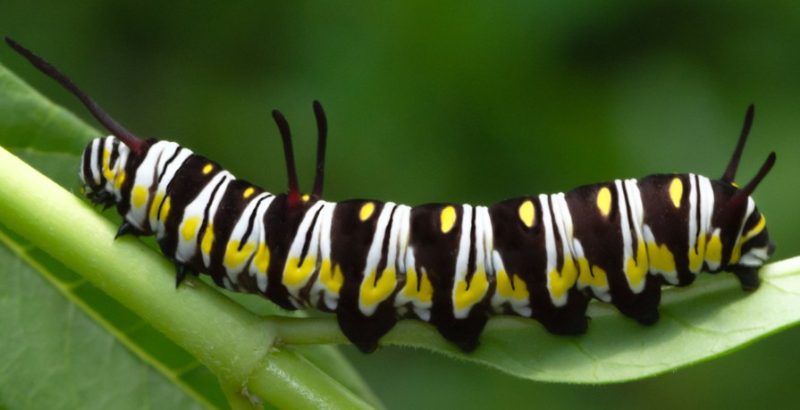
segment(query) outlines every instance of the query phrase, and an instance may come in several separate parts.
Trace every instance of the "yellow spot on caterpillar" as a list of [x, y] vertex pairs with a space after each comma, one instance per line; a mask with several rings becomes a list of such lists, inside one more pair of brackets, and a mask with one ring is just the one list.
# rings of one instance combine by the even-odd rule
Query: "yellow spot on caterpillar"
[[302, 198], [301, 196], [303, 202], [308, 202], [310, 199], [310, 195], [308, 194], [304, 194], [303, 196], [302, 194]]
[[456, 209], [452, 206], [447, 206], [441, 210], [440, 216], [441, 232], [445, 234], [452, 230], [457, 218]]
[[253, 262], [257, 270], [261, 274], [266, 275], [267, 270], [269, 266], [270, 258], [270, 252], [265, 242], [260, 243]]
[[121, 187], [123, 184], [126, 178], [126, 174], [124, 170], [120, 170], [118, 174], [115, 176], [114, 181], [114, 186], [117, 190], [121, 189]]
[[196, 233], [197, 227], [199, 223], [199, 217], [190, 217], [183, 222], [183, 226], [181, 230], [181, 233], [184, 240], [188, 241], [194, 238]]
[[159, 220], [164, 221], [165, 221], [170, 211], [171, 207], [171, 198], [167, 197], [161, 207], [161, 211], [159, 216]]
[[722, 246], [720, 236], [717, 234], [713, 234], [707, 245], [705, 256], [705, 260], [717, 265], [721, 262], [722, 256]]
[[417, 286], [418, 279], [416, 270], [410, 267], [408, 267], [406, 275], [406, 281], [404, 286], [401, 292], [405, 297], [409, 298], [413, 298], [417, 292]]
[[675, 177], [672, 181], [669, 188], [669, 195], [675, 208], [680, 208], [680, 203], [682, 198], [683, 190], [683, 185], [681, 180], [679, 177]]
[[331, 261], [327, 259], [324, 259], [321, 265], [319, 276], [319, 279], [330, 292], [338, 295], [344, 281], [344, 276], [339, 265], [336, 265], [334, 269], [331, 269]]
[[567, 292], [575, 285], [578, 277], [578, 271], [572, 258], [566, 258], [560, 273], [556, 268], [548, 273], [548, 290], [552, 299], [559, 300], [565, 297]]
[[647, 242], [647, 251], [649, 258], [649, 264], [651, 269], [662, 273], [675, 273], [676, 271], [675, 263], [673, 254], [670, 251], [666, 244], [659, 245], [655, 242]]
[[149, 216], [150, 220], [155, 220], [157, 216], [159, 207], [161, 203], [164, 198], [164, 192], [157, 192], [154, 200], [150, 203]]
[[215, 237], [213, 224], [208, 224], [203, 236], [201, 243], [201, 249], [204, 254], [209, 256], [214, 242], [214, 237]]
[[483, 299], [488, 289], [489, 284], [486, 272], [483, 270], [477, 270], [472, 276], [468, 285], [465, 280], [461, 280], [456, 283], [454, 299], [454, 306], [456, 311], [462, 311], [471, 307]]
[[636, 292], [640, 291], [642, 285], [649, 268], [648, 258], [646, 246], [644, 240], [638, 239], [637, 244], [636, 253], [635, 257], [631, 257], [627, 258], [625, 266], [625, 272], [631, 289]]
[[225, 255], [223, 261], [224, 266], [231, 269], [240, 266], [245, 260], [251, 256], [255, 248], [255, 244], [252, 242], [247, 242], [239, 251], [240, 241], [236, 240], [230, 240], [227, 245]]
[[286, 266], [283, 273], [282, 281], [284, 285], [293, 287], [297, 286], [301, 286], [305, 284], [311, 275], [315, 267], [315, 258], [313, 257], [307, 256], [300, 264], [299, 257], [290, 257], [287, 262]]
[[595, 287], [607, 288], [608, 286], [607, 274], [603, 269], [595, 265], [592, 265], [591, 269], [594, 279], [592, 285]]
[[106, 180], [109, 181], [113, 182], [114, 178], [114, 174], [113, 173], [110, 169], [106, 168], [105, 168], [103, 172], [103, 175]]
[[697, 244], [693, 247], [690, 246], [688, 253], [689, 265], [689, 270], [694, 273], [698, 273], [702, 267], [705, 258], [706, 248], [706, 235], [702, 232], [697, 239]]
[[110, 167], [110, 152], [104, 148], [102, 156], [102, 166], [103, 170], [102, 171], [104, 176], [106, 180], [111, 181], [114, 179], [114, 175]]
[[578, 275], [577, 282], [580, 289], [591, 285], [593, 278], [591, 274], [589, 263], [587, 259], [583, 257], [578, 257]]
[[142, 186], [138, 185], [134, 187], [132, 194], [132, 202], [135, 208], [139, 208], [143, 206], [147, 200], [148, 196], [148, 192], [146, 188]]
[[363, 204], [359, 212], [359, 218], [362, 222], [366, 221], [370, 218], [373, 213], [375, 209], [375, 204], [372, 202], [368, 202], [364, 204]]
[[612, 199], [610, 190], [606, 187], [602, 187], [598, 192], [596, 201], [598, 209], [599, 209], [603, 216], [608, 216], [610, 212]]
[[246, 199], [250, 197], [254, 192], [255, 191], [253, 187], [249, 187], [244, 191], [243, 195], [243, 198]]
[[[417, 272], [415, 268], [408, 268], [406, 276], [406, 282], [402, 291], [403, 295], [409, 299], [415, 299], [427, 303], [432, 300], [433, 290], [432, 284], [424, 272], [420, 275]], [[420, 277], [421, 275], [421, 283], [420, 281]]]
[[512, 274], [510, 280], [508, 273], [504, 270], [497, 271], [497, 291], [499, 295], [507, 299], [526, 300], [529, 298], [529, 293], [527, 289], [527, 285], [517, 274]]
[[520, 220], [529, 228], [533, 228], [535, 216], [535, 211], [533, 203], [531, 200], [527, 200], [519, 206], [518, 212]]
[[362, 281], [359, 298], [362, 307], [370, 308], [386, 300], [393, 292], [397, 284], [396, 274], [394, 269], [385, 269], [379, 278], [375, 281], [376, 272], [372, 272]]
[[202, 170], [203, 175], [208, 175], [213, 169], [213, 165], [211, 164], [206, 164]]
[[589, 261], [585, 258], [579, 258], [578, 262], [580, 269], [580, 273], [578, 281], [583, 287], [590, 286], [597, 289], [603, 289], [608, 287], [607, 274], [603, 269], [595, 265], [589, 266]]

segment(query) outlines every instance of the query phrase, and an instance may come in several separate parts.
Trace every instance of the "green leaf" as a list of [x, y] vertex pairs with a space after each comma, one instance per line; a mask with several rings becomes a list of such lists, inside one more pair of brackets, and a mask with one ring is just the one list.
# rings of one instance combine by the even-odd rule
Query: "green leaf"
[[79, 307], [59, 295], [57, 290], [45, 282], [29, 264], [13, 255], [9, 249], [0, 246], [0, 326], [3, 330], [0, 337], [0, 396], [7, 405], [28, 408], [88, 408], [139, 408], [143, 406], [177, 408], [196, 408], [197, 404], [176, 385], [165, 382], [163, 375], [135, 357], [109, 333], [81, 311]]
[[[225, 392], [219, 389], [215, 377], [190, 354], [156, 331], [136, 312], [132, 312], [84, 280], [68, 268], [32, 246], [26, 239], [3, 229], [0, 239], [17, 257], [4, 253], [0, 259], [5, 266], [28, 265], [49, 280], [70, 302], [60, 299], [71, 309], [62, 309], [52, 319], [67, 323], [77, 307], [107, 331], [111, 342], [116, 337], [116, 347], [126, 347], [143, 361], [135, 362], [146, 371], [158, 370], [175, 385], [163, 384], [181, 399], [186, 400], [180, 389], [205, 406], [224, 407], [226, 394], [231, 405], [238, 403], [230, 394], [230, 374], [224, 374], [225, 367], [237, 361], [232, 359], [215, 369], [224, 378]], [[66, 186], [74, 186], [80, 153], [89, 137], [100, 135], [70, 114], [46, 100], [0, 65], [0, 142]], [[323, 398], [344, 407], [360, 406], [364, 404], [351, 393], [351, 389], [377, 405], [377, 401], [360, 378], [335, 350], [318, 346], [307, 353], [320, 363], [339, 363], [338, 367], [326, 369], [331, 375], [325, 375], [314, 363], [293, 352], [280, 353], [285, 367], [271, 367], [279, 373], [253, 374], [268, 382], [292, 380], [280, 400], [292, 400], [298, 393], [307, 399]], [[34, 209], [39, 205], [46, 205], [54, 212], [60, 208], [64, 220], [76, 224], [81, 224], [64, 204], [75, 199], [58, 200], [56, 196], [44, 195], [5, 209], [0, 215], [2, 221], [25, 219], [33, 226], [50, 230], [46, 223], [38, 224]], [[251, 358], [250, 367], [261, 362], [258, 352], [265, 352], [271, 344], [266, 332], [256, 329], [261, 336], [249, 334], [253, 343], [264, 342], [252, 350], [256, 356], [238, 355]], [[3, 329], [17, 327], [16, 322], [41, 323], [40, 317], [19, 315], [5, 318]], [[24, 282], [30, 288], [18, 293], [23, 297], [42, 291], [53, 291], [40, 280]], [[240, 307], [226, 305], [229, 313], [246, 322], [257, 319]], [[288, 369], [311, 374], [308, 380], [297, 380], [286, 374]], [[79, 263], [87, 263], [97, 270], [106, 267], [84, 254]], [[179, 311], [156, 312], [152, 308], [149, 313], [160, 317], [172, 314], [174, 320], [180, 321]], [[25, 367], [29, 358], [18, 355], [9, 364], [18, 367]], [[70, 255], [72, 243], [63, 243], [59, 246], [51, 240], [49, 244]], [[61, 388], [53, 391], [70, 394], [69, 382], [79, 379], [60, 382]], [[91, 363], [96, 353], [90, 350], [82, 352], [87, 358], [81, 362]], [[95, 237], [90, 234], [82, 238], [85, 245], [93, 246]], [[77, 201], [79, 207], [93, 214], [92, 219], [97, 219], [96, 213]], [[47, 373], [48, 369], [35, 367], [31, 374]], [[147, 305], [149, 295], [144, 295], [136, 303]], [[24, 391], [21, 385], [7, 384], [10, 389]], [[309, 395], [308, 390], [316, 383], [317, 395]], [[60, 337], [50, 337], [54, 343], [67, 343]], [[30, 180], [27, 185], [37, 188], [44, 186]], [[238, 346], [234, 344], [228, 347], [234, 356]], [[114, 379], [102, 373], [96, 373], [97, 378]], [[107, 229], [114, 229], [101, 219], [99, 223]], [[80, 352], [70, 350], [71, 356], [79, 357]], [[5, 174], [13, 174], [23, 166], [17, 165], [16, 169]], [[31, 193], [23, 186], [19, 186], [24, 194]], [[9, 167], [12, 156], [2, 164]], [[247, 378], [240, 374], [239, 385]], [[107, 237], [108, 244], [114, 243], [113, 238]], [[174, 290], [173, 286], [165, 285], [164, 289]], [[218, 328], [205, 331], [220, 333]], [[12, 194], [15, 200], [20, 200], [20, 195]], [[152, 255], [162, 262], [164, 257]], [[131, 403], [142, 402], [141, 397]], [[141, 279], [147, 280], [148, 271]], [[126, 275], [130, 269], [121, 269]]]
[[[655, 326], [644, 327], [612, 310], [608, 305], [593, 304], [588, 314], [592, 317], [589, 333], [580, 337], [559, 337], [548, 334], [532, 321], [519, 319], [496, 321], [489, 326], [481, 348], [472, 355], [464, 357], [438, 344], [434, 350], [490, 366], [519, 377], [535, 380], [576, 383], [602, 383], [619, 382], [652, 376], [718, 357], [800, 322], [800, 256], [766, 266], [761, 272], [765, 282], [757, 292], [744, 293], [733, 275], [726, 274], [703, 278], [689, 288], [665, 290], [660, 320]], [[419, 345], [418, 341], [406, 334], [397, 334], [396, 344]]]
[[[482, 364], [521, 378], [532, 380], [568, 383], [615, 383], [653, 376], [695, 363], [713, 359], [800, 322], [800, 256], [763, 267], [761, 274], [764, 281], [760, 289], [751, 293], [743, 292], [733, 275], [723, 274], [712, 277], [707, 274], [690, 287], [669, 289], [664, 292], [661, 310], [661, 320], [654, 326], [644, 327], [616, 312], [609, 304], [592, 303], [588, 313], [592, 318], [588, 334], [575, 337], [551, 335], [533, 319], [501, 316], [490, 320], [482, 336], [480, 348], [469, 354], [463, 354], [441, 338], [432, 326], [416, 321], [402, 321], [382, 339], [382, 344], [424, 348], [458, 359]], [[333, 319], [304, 319], [271, 317], [280, 341], [288, 344], [347, 343]]]

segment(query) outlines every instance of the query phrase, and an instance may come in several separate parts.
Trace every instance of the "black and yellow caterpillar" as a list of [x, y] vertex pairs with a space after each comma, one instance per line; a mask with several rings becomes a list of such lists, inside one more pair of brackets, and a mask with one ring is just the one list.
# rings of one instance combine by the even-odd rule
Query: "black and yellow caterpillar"
[[415, 318], [433, 324], [443, 336], [467, 352], [475, 348], [484, 325], [492, 314], [508, 314], [534, 318], [555, 334], [575, 334], [587, 331], [586, 307], [591, 297], [613, 304], [624, 314], [646, 325], [657, 321], [662, 285], [684, 286], [692, 283], [699, 272], [733, 271], [745, 290], [755, 289], [759, 285], [758, 270], [775, 250], [768, 237], [765, 219], [750, 196], [775, 163], [775, 153], [771, 153], [754, 178], [741, 189], [733, 181], [753, 117], [753, 107], [748, 108], [742, 133], [729, 165], [719, 181], [695, 174], [662, 174], [583, 186], [565, 193], [535, 195], [506, 200], [488, 207], [454, 204], [428, 204], [415, 207], [373, 200], [349, 200], [337, 203], [321, 200], [327, 125], [321, 106], [315, 101], [314, 108], [319, 131], [317, 173], [311, 195], [299, 194], [288, 123], [278, 111], [272, 112], [283, 139], [289, 177], [289, 193], [272, 194], [227, 172], [218, 164], [173, 142], [140, 139], [121, 127], [59, 71], [10, 39], [5, 39], [11, 47], [72, 92], [112, 135], [92, 140], [83, 153], [80, 174], [85, 194], [93, 202], [115, 207], [124, 220], [118, 234], [155, 235], [163, 253], [177, 264], [177, 285], [188, 272], [209, 274], [217, 285], [233, 290], [260, 294], [287, 310], [311, 306], [335, 313], [343, 333], [365, 353], [376, 349], [380, 338], [402, 318]]

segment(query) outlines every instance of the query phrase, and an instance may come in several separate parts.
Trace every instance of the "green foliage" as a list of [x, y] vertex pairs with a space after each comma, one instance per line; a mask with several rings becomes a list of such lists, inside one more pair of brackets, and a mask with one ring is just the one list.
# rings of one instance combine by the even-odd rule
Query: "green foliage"
[[[474, 361], [524, 379], [565, 383], [613, 383], [644, 378], [717, 357], [800, 322], [800, 256], [766, 266], [761, 272], [764, 282], [759, 290], [750, 294], [742, 291], [733, 275], [704, 276], [690, 287], [665, 291], [661, 309], [661, 319], [656, 326], [644, 327], [620, 315], [610, 305], [593, 303], [588, 313], [592, 318], [589, 333], [579, 337], [558, 337], [549, 334], [532, 320], [508, 317], [493, 318], [488, 324], [479, 349], [466, 356], [447, 343], [430, 327], [417, 322], [405, 322], [384, 339], [384, 343], [428, 349], [459, 359]], [[324, 319], [274, 318], [279, 336], [286, 343], [343, 343], [343, 339], [335, 330], [335, 323]]]
[[[17, 257], [6, 252], [8, 266], [27, 265], [38, 271], [68, 298], [58, 315], [48, 316], [48, 320], [69, 324], [79, 307], [109, 333], [106, 341], [119, 351], [126, 347], [142, 360], [133, 362], [154, 377], [151, 366], [175, 384], [172, 390], [181, 389], [204, 405], [223, 406], [222, 393], [215, 385], [215, 377], [219, 378], [227, 395], [248, 388], [270, 403], [285, 406], [326, 402], [334, 407], [361, 407], [374, 398], [364, 384], [335, 351], [323, 347], [301, 354], [290, 348], [272, 348], [273, 342], [269, 329], [261, 325], [258, 317], [197, 280], [175, 293], [170, 266], [164, 259], [138, 241], [127, 238], [114, 242], [112, 224], [102, 218], [84, 202], [27, 166], [5, 150], [0, 149], [1, 163], [9, 185], [5, 186], [1, 209], [3, 232], [0, 239]], [[0, 100], [9, 121], [2, 125], [2, 142], [31, 159], [46, 161], [64, 156], [69, 158], [60, 169], [50, 168], [51, 172], [72, 174], [88, 135], [97, 133], [47, 101], [0, 66]], [[80, 365], [71, 366], [72, 360], [62, 360], [66, 372], [91, 372], [97, 352], [90, 349], [72, 351], [74, 341], [60, 336], [58, 327], [46, 327], [53, 334], [41, 336], [58, 347], [53, 354], [68, 355], [67, 359], [81, 357]], [[66, 407], [75, 401], [53, 399], [62, 395], [70, 399], [92, 387], [91, 380], [76, 377], [45, 386], [51, 395], [35, 395], [29, 399], [63, 402]], [[18, 321], [37, 327], [47, 325], [35, 309], [10, 309], [3, 328], [19, 328]], [[19, 135], [60, 135], [64, 141], [77, 140], [77, 151], [52, 149], [46, 141], [29, 141], [21, 146], [15, 141], [26, 141]], [[35, 296], [41, 281], [26, 281], [17, 273], [20, 287], [4, 287], [24, 300]], [[12, 378], [2, 387], [10, 391], [2, 397], [26, 397], [30, 378]], [[10, 344], [24, 347], [28, 333], [4, 333]], [[24, 356], [11, 349], [8, 363], [18, 366], [30, 365]], [[60, 375], [45, 366], [31, 368], [35, 373]], [[145, 384], [136, 394], [146, 391], [151, 398], [162, 395], [159, 389], [146, 390]], [[172, 391], [172, 402], [186, 401], [179, 393]], [[199, 366], [198, 360], [213, 371], [212, 375]], [[118, 303], [98, 292], [98, 288], [123, 304]], [[150, 325], [170, 338], [173, 342], [150, 329]], [[166, 292], [160, 296], [152, 292], [158, 288]], [[113, 381], [100, 374], [95, 376], [107, 382]], [[161, 282], [152, 275], [161, 271]], [[261, 366], [268, 352], [268, 364]], [[54, 259], [35, 248], [46, 250]]]
[[[82, 403], [99, 389], [104, 395], [91, 401], [135, 399], [143, 395], [159, 403], [192, 406], [187, 396], [206, 406], [223, 406], [225, 396], [232, 407], [247, 406], [243, 387], [277, 406], [318, 405], [323, 402], [336, 407], [379, 405], [366, 386], [334, 350], [318, 347], [295, 348], [294, 346], [344, 342], [332, 318], [260, 318], [199, 281], [190, 278], [184, 287], [173, 289], [173, 271], [163, 257], [135, 239], [113, 240], [114, 227], [85, 204], [3, 150], [0, 154], [0, 213], [3, 271], [4, 308], [0, 320], [4, 328], [18, 330], [3, 334], [3, 345], [18, 347], [5, 350], [2, 362], [17, 370], [0, 385], [0, 397], [16, 403], [31, 400], [30, 404], [58, 402], [69, 408]], [[742, 294], [732, 277], [706, 279], [690, 288], [666, 292], [662, 321], [655, 327], [643, 328], [602, 306], [592, 306], [592, 331], [586, 336], [571, 338], [551, 336], [533, 321], [511, 318], [492, 319], [478, 351], [467, 356], [457, 352], [424, 323], [405, 321], [385, 338], [385, 344], [417, 347], [489, 366], [525, 379], [577, 383], [609, 383], [642, 378], [712, 358], [800, 321], [800, 261], [794, 258], [764, 269], [765, 286], [750, 296]], [[0, 66], [0, 143], [66, 186], [74, 186], [73, 177], [81, 148], [94, 131], [42, 97]], [[132, 373], [141, 374], [135, 383], [114, 380]], [[43, 393], [30, 395], [28, 386], [38, 386]], [[55, 299], [52, 285], [66, 297]], [[171, 383], [156, 382], [163, 376]]]

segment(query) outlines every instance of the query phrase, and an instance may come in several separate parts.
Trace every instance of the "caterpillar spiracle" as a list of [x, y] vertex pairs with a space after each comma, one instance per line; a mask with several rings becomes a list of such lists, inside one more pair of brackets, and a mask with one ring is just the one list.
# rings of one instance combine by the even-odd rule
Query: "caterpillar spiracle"
[[776, 161], [773, 151], [753, 178], [741, 188], [733, 181], [753, 119], [753, 106], [748, 107], [741, 135], [728, 165], [719, 180], [695, 174], [665, 174], [586, 185], [564, 193], [524, 196], [485, 206], [442, 203], [411, 206], [374, 200], [356, 199], [333, 203], [322, 199], [327, 120], [318, 101], [313, 105], [318, 128], [317, 169], [312, 193], [304, 196], [299, 192], [288, 122], [278, 111], [272, 111], [283, 141], [288, 174], [288, 193], [274, 194], [234, 176], [215, 162], [173, 142], [139, 138], [121, 126], [58, 70], [9, 38], [7, 44], [75, 95], [112, 135], [91, 140], [83, 153], [79, 174], [86, 197], [94, 203], [115, 207], [124, 220], [118, 234], [155, 235], [163, 254], [177, 265], [176, 287], [188, 272], [209, 274], [217, 285], [236, 291], [259, 294], [287, 310], [311, 307], [335, 313], [342, 332], [364, 353], [375, 350], [381, 337], [401, 319], [416, 319], [431, 323], [444, 337], [466, 352], [475, 349], [481, 332], [491, 315], [504, 314], [534, 318], [553, 334], [578, 334], [587, 331], [586, 305], [593, 298], [612, 304], [623, 314], [645, 325], [657, 322], [662, 285], [684, 286], [692, 283], [700, 272], [730, 271], [747, 291], [759, 286], [758, 270], [774, 251], [764, 219], [750, 196]]

